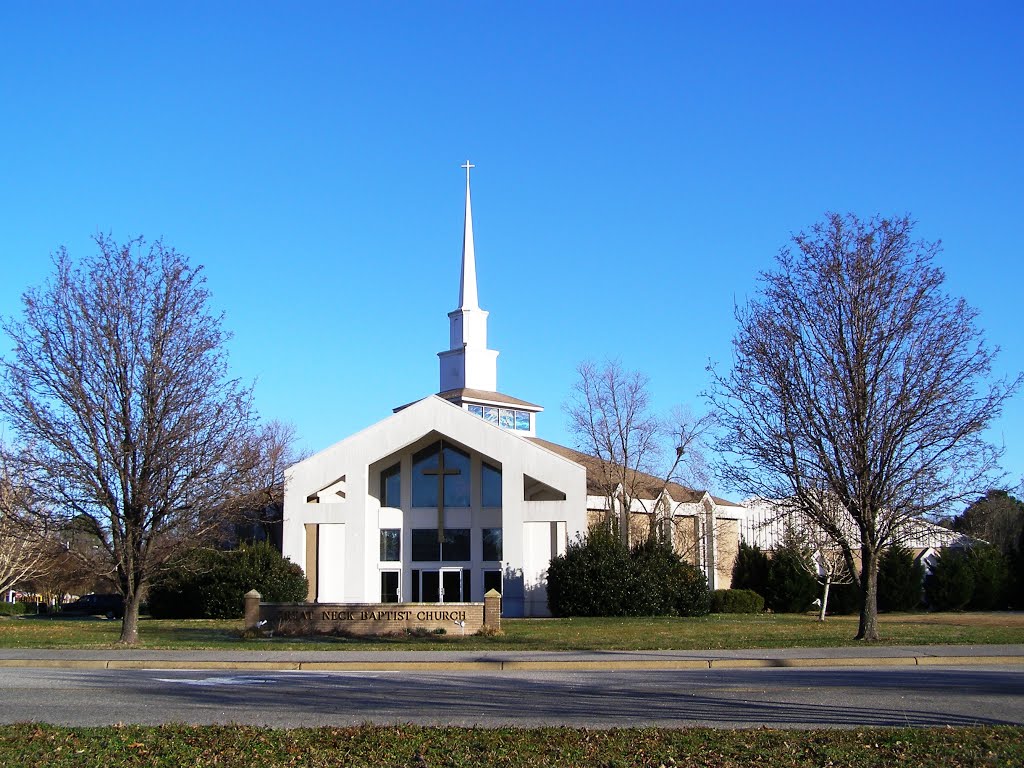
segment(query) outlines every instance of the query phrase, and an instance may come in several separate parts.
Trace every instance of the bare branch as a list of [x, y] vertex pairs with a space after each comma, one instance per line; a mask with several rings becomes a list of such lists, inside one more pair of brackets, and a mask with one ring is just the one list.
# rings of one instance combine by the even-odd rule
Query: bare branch
[[908, 218], [862, 220], [831, 214], [778, 255], [775, 272], [763, 273], [760, 296], [735, 310], [739, 328], [733, 341], [733, 367], [728, 373], [710, 367], [713, 383], [709, 397], [733, 460], [719, 464], [720, 475], [732, 487], [769, 500], [791, 498], [827, 531], [836, 529], [828, 505], [837, 503], [855, 524], [856, 536], [838, 540], [850, 565], [859, 556], [862, 603], [860, 638], [877, 638], [875, 595], [878, 556], [883, 548], [897, 542], [912, 520], [991, 488], [1000, 452], [985, 441], [982, 432], [1022, 382], [1020, 378], [989, 381], [995, 351], [988, 348], [975, 324], [977, 312], [945, 292], [943, 272], [933, 264], [940, 244], [911, 240], [913, 224]]
[[46, 284], [23, 294], [24, 316], [3, 323], [14, 344], [14, 354], [0, 364], [4, 377], [0, 395], [0, 410], [21, 442], [36, 492], [49, 504], [88, 528], [107, 558], [127, 605], [121, 641], [134, 642], [137, 632], [137, 609], [151, 575], [181, 546], [190, 546], [217, 529], [237, 498], [250, 494], [263, 458], [256, 439], [250, 387], [229, 377], [222, 317], [207, 310], [209, 295], [201, 270], [159, 241], [148, 245], [140, 238], [121, 244], [106, 235], [95, 238], [98, 252], [76, 266], [63, 249], [54, 256], [55, 272]]

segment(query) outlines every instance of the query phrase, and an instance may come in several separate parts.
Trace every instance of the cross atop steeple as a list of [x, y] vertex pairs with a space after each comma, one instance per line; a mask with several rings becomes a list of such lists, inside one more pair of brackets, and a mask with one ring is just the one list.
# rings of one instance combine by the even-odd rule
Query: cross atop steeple
[[475, 168], [475, 165], [472, 164], [467, 160], [465, 164], [461, 165], [460, 167], [466, 170], [467, 186], [469, 183], [470, 169]]

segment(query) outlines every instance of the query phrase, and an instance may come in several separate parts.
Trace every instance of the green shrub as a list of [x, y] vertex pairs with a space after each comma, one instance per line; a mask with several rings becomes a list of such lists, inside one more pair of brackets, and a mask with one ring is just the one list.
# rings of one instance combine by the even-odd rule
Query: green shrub
[[731, 585], [733, 589], [747, 589], [755, 592], [763, 597], [766, 593], [769, 569], [769, 556], [756, 545], [750, 545], [741, 541], [732, 572]]
[[750, 589], [720, 589], [714, 591], [712, 595], [712, 612], [718, 614], [726, 613], [739, 614], [752, 614], [761, 613], [764, 609], [764, 598], [756, 592]]
[[[847, 615], [859, 612], [861, 596], [859, 583], [852, 583], [832, 584], [830, 587], [827, 608], [827, 613], [833, 615]], [[823, 587], [819, 584], [818, 597], [823, 593]]]
[[243, 615], [243, 595], [251, 589], [259, 590], [265, 602], [301, 602], [306, 600], [308, 585], [300, 567], [283, 557], [270, 545], [264, 542], [230, 551], [197, 550], [176, 563], [176, 567], [154, 584], [149, 593], [150, 614], [155, 618], [237, 618]]
[[913, 554], [905, 547], [896, 546], [885, 549], [879, 560], [877, 590], [877, 603], [879, 612], [909, 611], [918, 607], [921, 602], [924, 578], [924, 566], [914, 558]]
[[0, 602], [0, 616], [22, 615], [28, 612], [28, 605], [24, 603], [20, 602], [11, 603], [7, 602]]
[[570, 543], [565, 554], [552, 559], [548, 571], [548, 608], [556, 616], [706, 615], [710, 609], [710, 598], [706, 579], [699, 569], [682, 561], [666, 544], [646, 542], [629, 551], [615, 533], [602, 528], [594, 528], [584, 537]]
[[925, 598], [929, 608], [938, 611], [956, 611], [965, 608], [973, 596], [975, 584], [974, 571], [964, 550], [958, 549], [943, 548], [931, 572], [925, 579]]
[[815, 599], [819, 597], [821, 590], [816, 578], [811, 574], [808, 554], [794, 546], [782, 546], [775, 551], [770, 559], [765, 597], [766, 606], [776, 613], [797, 613], [807, 611]]
[[631, 568], [628, 550], [616, 534], [602, 527], [594, 527], [586, 535], [570, 542], [565, 553], [552, 559], [548, 569], [548, 608], [554, 616], [609, 616], [624, 615], [621, 608], [627, 603]]
[[1024, 609], [1024, 531], [1018, 539], [1017, 548], [1012, 552], [1009, 559], [1010, 577], [1008, 587], [1008, 602], [1011, 608], [1018, 610]]
[[974, 575], [974, 590], [966, 608], [970, 610], [1006, 610], [1009, 601], [1008, 590], [1010, 579], [1010, 573], [1007, 560], [998, 549], [990, 545], [976, 544], [968, 550], [966, 556]]

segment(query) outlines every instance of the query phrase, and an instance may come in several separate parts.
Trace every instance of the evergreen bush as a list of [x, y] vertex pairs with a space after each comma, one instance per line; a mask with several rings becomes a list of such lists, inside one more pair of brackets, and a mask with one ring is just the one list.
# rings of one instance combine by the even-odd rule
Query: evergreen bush
[[28, 613], [28, 604], [21, 602], [16, 602], [12, 603], [8, 602], [0, 602], [0, 616], [22, 615]]
[[[834, 584], [830, 586], [827, 609], [827, 613], [833, 615], [847, 615], [859, 612], [861, 599], [859, 583], [854, 582], [850, 583]], [[819, 583], [818, 598], [823, 592], [823, 588]]]
[[728, 613], [739, 614], [752, 614], [761, 613], [764, 609], [764, 598], [756, 592], [750, 589], [720, 589], [712, 592], [712, 612], [718, 614]]
[[1024, 532], [1022, 532], [1016, 548], [1011, 554], [1009, 560], [1010, 575], [1008, 587], [1008, 602], [1011, 608], [1017, 610], [1024, 610]]
[[548, 608], [554, 616], [582, 616], [705, 615], [710, 611], [710, 597], [705, 576], [699, 569], [682, 561], [667, 544], [650, 541], [642, 543], [630, 551], [615, 533], [603, 528], [594, 528], [586, 535], [569, 544], [566, 553], [553, 559], [548, 568]]
[[586, 535], [570, 542], [565, 553], [552, 559], [548, 569], [548, 608], [554, 616], [608, 616], [623, 615], [622, 608], [628, 597], [631, 570], [628, 550], [615, 533], [603, 527], [595, 526]]
[[765, 597], [766, 606], [776, 613], [797, 613], [807, 611], [815, 599], [820, 596], [820, 586], [809, 568], [810, 559], [807, 553], [795, 546], [788, 545], [777, 548], [770, 559]]
[[1009, 601], [1008, 588], [1010, 573], [1006, 558], [997, 548], [990, 545], [976, 544], [967, 551], [966, 556], [974, 575], [974, 590], [966, 608], [970, 610], [1006, 610]]
[[301, 568], [283, 557], [268, 543], [262, 542], [229, 551], [196, 550], [180, 561], [174, 569], [154, 584], [149, 593], [150, 614], [155, 618], [237, 618], [243, 616], [245, 592], [255, 588], [266, 602], [304, 602], [307, 596], [308, 584]]
[[750, 545], [745, 542], [740, 542], [739, 548], [732, 572], [731, 584], [733, 589], [746, 589], [751, 590], [764, 597], [766, 593], [769, 569], [769, 556], [756, 545]]
[[931, 572], [925, 579], [925, 598], [929, 608], [938, 611], [957, 611], [965, 608], [973, 596], [975, 584], [974, 570], [964, 550], [958, 549], [943, 548]]
[[896, 546], [885, 549], [879, 560], [877, 590], [877, 603], [879, 612], [910, 611], [918, 607], [921, 602], [924, 579], [924, 566], [914, 558], [913, 554], [905, 547]]

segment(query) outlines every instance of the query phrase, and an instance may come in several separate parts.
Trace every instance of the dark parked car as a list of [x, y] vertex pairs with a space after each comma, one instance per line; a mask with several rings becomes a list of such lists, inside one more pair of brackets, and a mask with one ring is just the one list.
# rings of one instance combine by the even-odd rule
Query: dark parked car
[[117, 594], [88, 594], [62, 607], [62, 613], [68, 615], [101, 615], [110, 618], [122, 618], [124, 614], [124, 603], [122, 597]]

